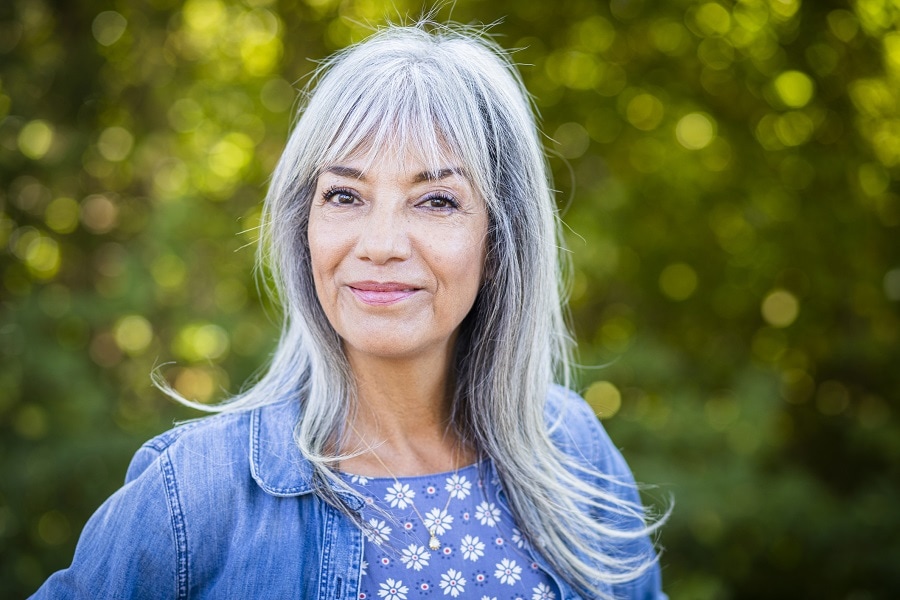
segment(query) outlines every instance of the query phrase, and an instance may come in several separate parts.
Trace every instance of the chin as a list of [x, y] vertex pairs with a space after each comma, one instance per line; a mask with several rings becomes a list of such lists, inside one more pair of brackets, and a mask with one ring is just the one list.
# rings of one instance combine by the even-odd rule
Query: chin
[[407, 343], [382, 339], [376, 341], [374, 340], [369, 343], [348, 343], [345, 339], [345, 348], [351, 352], [376, 358], [395, 359], [411, 358], [417, 354], [416, 350]]
[[404, 335], [402, 331], [395, 330], [390, 332], [381, 332], [363, 336], [355, 336], [343, 339], [346, 352], [369, 357], [385, 359], [401, 359], [422, 358], [433, 352], [445, 350], [449, 347], [449, 340], [439, 342], [411, 339], [410, 335]]

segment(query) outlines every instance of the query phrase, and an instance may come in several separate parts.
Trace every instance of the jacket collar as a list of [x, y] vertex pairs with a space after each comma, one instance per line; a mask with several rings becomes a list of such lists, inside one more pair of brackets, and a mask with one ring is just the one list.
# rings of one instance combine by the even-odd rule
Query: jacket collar
[[[294, 440], [294, 431], [299, 421], [299, 403], [295, 400], [287, 400], [255, 409], [251, 412], [250, 423], [250, 466], [252, 477], [265, 492], [276, 497], [294, 497], [312, 493], [314, 489], [312, 478], [313, 470], [309, 461], [303, 456]], [[364, 500], [359, 496], [344, 489], [339, 489], [331, 485], [335, 493], [348, 510], [359, 511], [364, 505]]]
[[[313, 493], [312, 475], [313, 471], [309, 462], [301, 453], [294, 439], [294, 431], [299, 421], [299, 403], [294, 400], [285, 400], [251, 410], [250, 420], [250, 466], [252, 477], [266, 493], [279, 497], [288, 497]], [[507, 502], [500, 478], [493, 461], [489, 461], [488, 475], [496, 481], [499, 490], [498, 499], [504, 508], [508, 510]], [[351, 504], [358, 504], [354, 499]]]
[[253, 478], [264, 491], [272, 495], [281, 497], [296, 496], [312, 492], [312, 469], [310, 464], [300, 451], [294, 440], [294, 430], [299, 420], [299, 403], [294, 400], [280, 402], [255, 409], [251, 412], [250, 427], [250, 467]]

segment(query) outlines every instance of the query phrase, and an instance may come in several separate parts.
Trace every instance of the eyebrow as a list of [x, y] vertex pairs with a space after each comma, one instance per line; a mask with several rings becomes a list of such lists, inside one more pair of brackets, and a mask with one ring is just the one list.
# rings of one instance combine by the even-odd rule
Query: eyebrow
[[463, 176], [460, 168], [445, 168], [434, 172], [430, 171], [425, 171], [418, 174], [414, 177], [413, 181], [417, 183], [425, 181], [436, 181], [455, 175]]
[[[435, 171], [424, 171], [419, 173], [413, 177], [413, 182], [417, 183], [429, 181], [438, 181], [454, 175], [463, 176], [460, 168], [446, 168]], [[341, 177], [352, 178], [362, 181], [366, 180], [365, 174], [361, 170], [350, 167], [338, 165], [331, 165], [325, 171]]]
[[334, 165], [327, 168], [325, 171], [342, 177], [352, 178], [360, 180], [366, 180], [363, 172], [357, 169], [349, 167], [337, 165]]

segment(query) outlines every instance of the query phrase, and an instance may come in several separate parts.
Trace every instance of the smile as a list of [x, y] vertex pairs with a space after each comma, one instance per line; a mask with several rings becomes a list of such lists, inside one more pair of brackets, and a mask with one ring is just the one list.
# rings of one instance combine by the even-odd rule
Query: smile
[[415, 294], [419, 289], [408, 284], [393, 282], [382, 282], [367, 281], [351, 283], [347, 286], [357, 299], [367, 305], [380, 306], [394, 304], [399, 302]]

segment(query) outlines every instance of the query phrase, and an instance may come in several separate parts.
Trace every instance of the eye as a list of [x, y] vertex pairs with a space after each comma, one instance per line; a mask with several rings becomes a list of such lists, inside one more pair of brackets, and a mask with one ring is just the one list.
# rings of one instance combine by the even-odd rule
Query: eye
[[435, 194], [424, 199], [417, 205], [425, 208], [441, 210], [451, 210], [459, 208], [459, 203], [449, 196], [440, 194]]
[[337, 205], [349, 206], [358, 202], [358, 198], [356, 194], [347, 188], [337, 187], [331, 187], [323, 192], [323, 198], [330, 203]]

